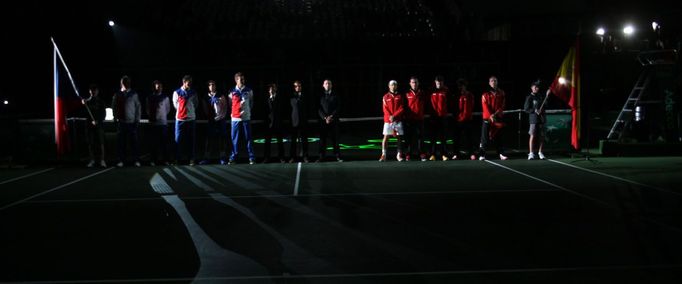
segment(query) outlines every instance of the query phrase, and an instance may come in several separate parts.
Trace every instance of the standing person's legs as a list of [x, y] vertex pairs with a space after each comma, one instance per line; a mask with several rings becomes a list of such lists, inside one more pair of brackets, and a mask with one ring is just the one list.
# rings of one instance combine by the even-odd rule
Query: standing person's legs
[[241, 125], [241, 121], [232, 121], [231, 124], [231, 135], [232, 149], [230, 157], [230, 161], [235, 161], [237, 157], [238, 153], [238, 148], [239, 134]]
[[431, 148], [430, 152], [431, 156], [431, 160], [435, 159], [437, 143], [439, 128], [438, 118], [434, 116], [433, 115], [430, 119], [430, 132]]
[[412, 120], [405, 120], [404, 123], [404, 129], [405, 149], [405, 154], [409, 156], [413, 153], [414, 148], [413, 145], [414, 145], [413, 140], [415, 136], [414, 130], [412, 129], [416, 126]]
[[485, 159], [486, 150], [489, 140], [489, 129], [490, 125], [488, 121], [484, 120], [483, 122], [482, 120], [481, 131], [479, 149], [479, 159]]
[[290, 153], [290, 162], [294, 162], [297, 156], [297, 140], [300, 136], [298, 134], [298, 129], [295, 127], [291, 127], [290, 130], [289, 134], [290, 142]]
[[98, 149], [99, 147], [99, 155], [101, 163], [102, 164], [106, 164], [102, 162], [105, 160], [105, 147], [104, 143], [105, 139], [104, 134], [104, 129], [102, 124], [101, 123], [103, 122], [99, 122], [98, 126], [95, 128], [96, 140], [94, 144]]
[[321, 160], [325, 158], [326, 152], [326, 141], [328, 134], [330, 125], [323, 123], [320, 124], [320, 128], [319, 149], [319, 159]]
[[140, 159], [139, 158], [139, 149], [138, 128], [138, 124], [136, 123], [132, 123], [128, 125], [131, 139], [132, 150], [133, 158], [134, 162], [139, 163]]
[[250, 161], [255, 161], [255, 153], [253, 149], [253, 142], [251, 130], [251, 126], [250, 121], [242, 121], [243, 128], [244, 132], [244, 136], [246, 140], [247, 151], [249, 158]]
[[118, 153], [119, 162], [122, 163], [125, 161], [126, 150], [127, 138], [127, 132], [125, 128], [125, 124], [119, 121], [118, 126], [118, 132], [117, 143]]
[[461, 156], [460, 153], [461, 148], [463, 144], [463, 131], [464, 127], [463, 122], [457, 122], [457, 120], [454, 124], [453, 139], [453, 154], [452, 159], [454, 160]]
[[425, 159], [427, 157], [426, 156], [424, 152], [424, 145], [425, 129], [424, 122], [425, 121], [421, 120], [416, 122], [416, 140], [417, 150], [419, 155], [421, 159]]
[[278, 157], [281, 163], [282, 162], [284, 161], [285, 153], [284, 146], [283, 131], [280, 126], [276, 128], [276, 133], [278, 148]]
[[86, 142], [88, 146], [88, 150], [89, 156], [91, 163], [95, 160], [95, 140], [96, 132], [95, 134], [96, 129], [92, 125], [88, 125], [85, 127], [86, 137]]
[[195, 158], [196, 145], [196, 122], [193, 120], [187, 122], [189, 139], [189, 154], [190, 164], [192, 164]]
[[183, 135], [184, 137], [183, 129], [183, 125], [184, 121], [182, 121], [176, 120], [175, 125], [175, 142], [176, 152], [175, 157], [176, 163], [180, 163], [178, 162], [181, 161], [182, 157], [184, 142]]
[[271, 142], [273, 135], [273, 128], [268, 127], [266, 130], [264, 145], [264, 162], [268, 162], [269, 159], [271, 154]]
[[331, 138], [332, 140], [335, 157], [340, 160], [341, 154], [340, 156], [339, 137], [339, 123], [340, 122], [336, 121], [331, 124], [330, 123], [331, 129]]

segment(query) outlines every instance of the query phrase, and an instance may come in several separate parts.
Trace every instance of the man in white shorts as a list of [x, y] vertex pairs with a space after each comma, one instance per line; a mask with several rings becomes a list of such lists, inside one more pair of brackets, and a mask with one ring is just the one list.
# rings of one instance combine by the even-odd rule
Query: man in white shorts
[[391, 80], [388, 85], [389, 91], [383, 96], [382, 101], [384, 118], [383, 131], [382, 154], [379, 160], [381, 162], [386, 161], [387, 148], [387, 144], [389, 136], [393, 136], [397, 138], [397, 154], [396, 159], [401, 162], [403, 161], [401, 145], [401, 141], [404, 134], [403, 126], [402, 122], [403, 108], [404, 103], [403, 98], [398, 92], [397, 81]]

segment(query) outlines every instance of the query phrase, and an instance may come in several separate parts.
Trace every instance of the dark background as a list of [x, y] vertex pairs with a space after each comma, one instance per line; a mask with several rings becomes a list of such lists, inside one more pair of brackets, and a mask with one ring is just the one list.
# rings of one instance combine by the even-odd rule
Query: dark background
[[[91, 82], [99, 84], [107, 101], [118, 87], [118, 79], [125, 74], [132, 76], [133, 86], [143, 97], [150, 92], [152, 80], [162, 80], [169, 95], [179, 84], [183, 74], [192, 74], [196, 88], [203, 93], [206, 80], [217, 80], [219, 90], [223, 92], [234, 84], [232, 75], [238, 71], [244, 72], [257, 97], [265, 97], [265, 85], [273, 81], [280, 84], [280, 93], [289, 94], [292, 80], [302, 79], [306, 93], [320, 93], [323, 78], [332, 78], [337, 92], [344, 97], [343, 117], [380, 116], [380, 99], [389, 80], [396, 79], [405, 90], [410, 75], [419, 76], [424, 87], [431, 87], [434, 75], [443, 74], [451, 88], [457, 78], [462, 77], [472, 82], [470, 88], [477, 96], [483, 91], [490, 75], [497, 75], [508, 94], [508, 110], [520, 107], [532, 81], [538, 78], [550, 83], [569, 47], [581, 36], [584, 113], [619, 109], [638, 75], [640, 67], [635, 58], [637, 51], [651, 47], [651, 21], [661, 22], [664, 41], [669, 48], [679, 48], [681, 8], [668, 1], [533, 1], [515, 2], [424, 0], [372, 0], [326, 1], [322, 0], [186, 1], [125, 1], [62, 2], [24, 1], [5, 10], [2, 21], [5, 28], [4, 53], [5, 81], [0, 97], [10, 101], [2, 112], [20, 118], [52, 118], [52, 49], [50, 37], [54, 37], [83, 95]], [[603, 50], [594, 32], [601, 25], [618, 38], [621, 51]], [[619, 40], [624, 23], [632, 23], [636, 29], [635, 36]], [[61, 91], [72, 92], [65, 73], [61, 73]], [[256, 107], [254, 113], [256, 120], [266, 115]], [[564, 104], [554, 101], [550, 107], [567, 108]], [[113, 28], [106, 23], [111, 19], [117, 23]]]

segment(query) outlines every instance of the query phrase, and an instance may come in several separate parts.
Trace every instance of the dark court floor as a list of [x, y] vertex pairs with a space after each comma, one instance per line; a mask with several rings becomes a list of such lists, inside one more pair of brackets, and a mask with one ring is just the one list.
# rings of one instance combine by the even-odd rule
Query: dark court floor
[[594, 163], [566, 158], [535, 161], [516, 159], [505, 161], [392, 162], [360, 161], [295, 164], [221, 165], [91, 169], [77, 168], [32, 168], [0, 171], [0, 282], [153, 282], [312, 283], [681, 283], [682, 273], [682, 157], [653, 157], [649, 158], [598, 158]]

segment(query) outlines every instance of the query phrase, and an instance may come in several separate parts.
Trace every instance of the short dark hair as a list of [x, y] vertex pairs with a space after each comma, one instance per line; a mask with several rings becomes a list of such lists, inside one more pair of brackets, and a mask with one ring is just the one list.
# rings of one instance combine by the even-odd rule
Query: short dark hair
[[271, 84], [267, 84], [266, 86], [268, 89], [274, 87], [275, 89], [277, 88], [277, 84], [275, 83], [269, 83]]
[[163, 85], [159, 80], [155, 80], [152, 82], [152, 86], [159, 84], [159, 85]]
[[441, 75], [439, 75], [435, 77], [435, 81], [444, 82], [444, 77]]
[[302, 82], [300, 80], [296, 80], [292, 83], [294, 84], [298, 83], [298, 84], [302, 85]]
[[408, 79], [411, 80], [415, 79], [413, 80], [418, 81], [419, 81], [418, 77], [416, 76], [412, 76]]
[[131, 80], [129, 76], [125, 75], [121, 78], [121, 84], [126, 88], [130, 88], [131, 84]]
[[189, 75], [185, 75], [184, 77], [183, 75], [182, 82], [192, 82], [192, 77]]
[[91, 84], [90, 83], [88, 90], [95, 90], [99, 89], [97, 84], [93, 84], [95, 83]]
[[207, 85], [216, 85], [216, 82], [213, 80], [208, 80], [207, 83]]
[[460, 87], [464, 87], [468, 86], [468, 84], [467, 80], [463, 78], [459, 78], [456, 82], [457, 86]]
[[242, 72], [237, 72], [236, 74], [235, 72], [234, 78], [241, 77], [245, 77]]

